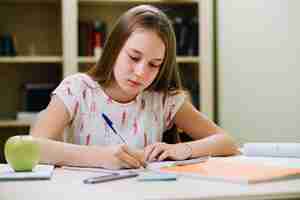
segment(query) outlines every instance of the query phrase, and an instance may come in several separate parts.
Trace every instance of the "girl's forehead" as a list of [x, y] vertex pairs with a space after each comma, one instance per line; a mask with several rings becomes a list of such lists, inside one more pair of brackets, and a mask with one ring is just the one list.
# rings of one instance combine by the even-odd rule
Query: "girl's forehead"
[[163, 41], [159, 35], [154, 30], [150, 30], [139, 28], [132, 32], [127, 41], [125, 44], [125, 46], [129, 48], [133, 48], [139, 51], [146, 51], [144, 50], [150, 51], [154, 54], [155, 54], [159, 56], [164, 55], [165, 47], [165, 45]]

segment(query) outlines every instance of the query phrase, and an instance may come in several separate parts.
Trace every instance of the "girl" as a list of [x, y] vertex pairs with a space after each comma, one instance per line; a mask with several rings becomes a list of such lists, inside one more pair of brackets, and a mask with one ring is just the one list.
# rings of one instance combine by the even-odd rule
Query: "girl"
[[[38, 138], [42, 151], [41, 161], [58, 165], [71, 165], [95, 167], [102, 167], [111, 169], [130, 168], [137, 168], [145, 165], [145, 161], [163, 160], [167, 158], [175, 160], [180, 160], [208, 155], [231, 155], [237, 152], [237, 147], [231, 138], [219, 127], [194, 108], [183, 92], [176, 63], [176, 48], [175, 35], [170, 22], [166, 15], [154, 6], [143, 5], [132, 8], [122, 15], [114, 27], [106, 43], [101, 57], [96, 65], [87, 73], [79, 73], [65, 78], [59, 86], [54, 90], [52, 98], [48, 106], [31, 131], [32, 135]], [[162, 143], [162, 133], [174, 124], [190, 135], [195, 141], [184, 143], [170, 144]], [[64, 130], [68, 126], [72, 128], [74, 133], [74, 140], [72, 144], [59, 141], [63, 134]]]

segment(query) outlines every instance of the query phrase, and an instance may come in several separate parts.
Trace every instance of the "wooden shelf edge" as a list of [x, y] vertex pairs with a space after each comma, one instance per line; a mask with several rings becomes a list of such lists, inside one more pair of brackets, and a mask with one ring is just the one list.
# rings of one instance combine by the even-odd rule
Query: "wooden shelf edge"
[[61, 56], [14, 56], [16, 57], [10, 56], [1, 56], [0, 59], [0, 63], [62, 63], [63, 60]]
[[1, 4], [2, 3], [9, 3], [11, 4], [22, 3], [26, 4], [24, 3], [40, 3], [38, 4], [42, 3], [40, 4], [45, 3], [53, 3], [58, 4], [61, 2], [58, 0], [2, 0]]
[[26, 127], [24, 128], [30, 127], [31, 123], [27, 121], [13, 120], [0, 120], [0, 128], [11, 128]]
[[177, 56], [176, 61], [179, 63], [200, 63], [200, 57], [196, 56]]

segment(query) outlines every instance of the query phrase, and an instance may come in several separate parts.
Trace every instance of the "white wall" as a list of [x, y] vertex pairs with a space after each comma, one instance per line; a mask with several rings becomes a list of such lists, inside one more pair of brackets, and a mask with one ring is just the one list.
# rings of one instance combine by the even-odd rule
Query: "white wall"
[[219, 120], [221, 126], [233, 134], [241, 142], [255, 141], [286, 142], [300, 142], [300, 21], [300, 0], [219, 0], [217, 12], [218, 16], [218, 40], [219, 64], [218, 68]]

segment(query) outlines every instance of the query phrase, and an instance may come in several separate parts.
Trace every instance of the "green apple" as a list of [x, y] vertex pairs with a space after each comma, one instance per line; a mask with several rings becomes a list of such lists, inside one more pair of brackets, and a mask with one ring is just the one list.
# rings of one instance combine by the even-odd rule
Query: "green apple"
[[40, 148], [38, 143], [36, 139], [33, 137], [29, 135], [20, 135], [18, 136], [13, 136], [8, 139], [5, 144], [4, 151], [5, 157], [8, 164], [16, 171], [32, 171], [32, 170], [38, 163], [40, 159]]

